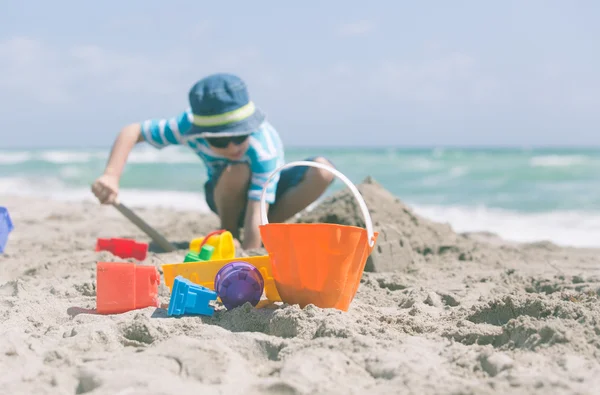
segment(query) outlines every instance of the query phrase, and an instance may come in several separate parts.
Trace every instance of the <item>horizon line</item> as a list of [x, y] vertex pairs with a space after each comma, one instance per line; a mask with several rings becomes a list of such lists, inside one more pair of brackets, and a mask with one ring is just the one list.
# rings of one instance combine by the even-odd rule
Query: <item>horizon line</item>
[[[426, 144], [414, 145], [341, 145], [325, 144], [321, 145], [299, 144], [289, 144], [284, 146], [285, 149], [311, 149], [350, 150], [355, 149], [366, 150], [413, 149], [520, 149], [524, 150], [533, 149], [585, 149], [589, 150], [600, 149], [600, 144], [596, 145], [584, 144], [500, 144], [496, 145], [490, 144], [446, 144], [428, 145]], [[95, 145], [65, 145], [29, 146], [14, 145], [6, 147], [0, 147], [0, 151], [29, 150], [83, 150], [87, 149], [92, 150], [110, 150], [113, 145]], [[176, 144], [172, 147], [179, 147]]]

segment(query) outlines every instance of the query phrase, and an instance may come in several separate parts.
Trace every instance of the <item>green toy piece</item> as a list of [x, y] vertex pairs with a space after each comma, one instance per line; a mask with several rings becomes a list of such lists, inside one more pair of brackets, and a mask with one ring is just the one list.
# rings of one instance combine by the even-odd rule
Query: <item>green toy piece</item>
[[214, 247], [209, 245], [204, 245], [201, 249], [199, 253], [193, 252], [195, 251], [190, 251], [186, 256], [184, 260], [184, 263], [189, 262], [193, 262], [206, 261], [210, 260], [211, 257], [214, 251]]
[[214, 252], [214, 247], [210, 245], [204, 245], [201, 249], [199, 254], [199, 258], [202, 260], [206, 261], [210, 260]]

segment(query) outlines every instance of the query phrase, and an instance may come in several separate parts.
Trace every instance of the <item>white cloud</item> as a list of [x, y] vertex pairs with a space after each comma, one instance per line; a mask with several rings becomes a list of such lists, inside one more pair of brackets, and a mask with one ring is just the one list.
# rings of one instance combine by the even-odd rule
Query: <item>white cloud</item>
[[256, 84], [273, 87], [278, 84], [278, 78], [256, 48], [250, 47], [213, 53], [209, 60], [199, 56], [203, 52], [175, 49], [146, 54], [131, 52], [120, 52], [94, 45], [78, 45], [67, 48], [52, 46], [40, 40], [24, 37], [15, 37], [0, 42], [0, 95], [6, 101], [15, 96], [47, 105], [72, 105], [79, 102], [84, 98], [94, 97], [95, 101], [112, 101], [134, 97], [138, 100], [143, 97], [162, 97], [161, 101], [171, 97], [184, 104], [188, 88], [198, 79], [210, 73], [221, 71], [237, 73]]
[[61, 59], [58, 54], [48, 50], [36, 40], [24, 37], [16, 37], [0, 42], [0, 86], [5, 93], [20, 95], [24, 93], [44, 104], [67, 102], [72, 98], [67, 88], [70, 79], [67, 68], [61, 67]]
[[244, 69], [246, 65], [260, 63], [262, 59], [260, 52], [256, 48], [248, 47], [236, 51], [226, 52], [228, 53], [214, 54], [211, 58], [211, 63], [215, 65], [216, 69], [227, 71], [231, 71], [235, 70]]
[[355, 112], [366, 113], [380, 111], [383, 107], [410, 104], [429, 110], [435, 107], [456, 110], [455, 104], [464, 108], [465, 103], [471, 105], [495, 103], [502, 100], [509, 101], [508, 88], [500, 85], [497, 81], [498, 76], [484, 72], [477, 59], [466, 54], [458, 53], [439, 53], [426, 58], [406, 60], [389, 60], [373, 59], [366, 64], [359, 64], [348, 61], [340, 61], [328, 67], [306, 69], [294, 77], [294, 94], [304, 99], [304, 106], [326, 111], [329, 116], [338, 117]]
[[[75, 103], [84, 96], [106, 97], [112, 100], [118, 96], [163, 96], [184, 97], [186, 88], [203, 74], [218, 71], [238, 72], [243, 78], [247, 78], [253, 90], [266, 89], [271, 91], [283, 83], [291, 84], [293, 89], [314, 97], [314, 92], [320, 92], [315, 99], [325, 106], [341, 105], [359, 100], [363, 94], [386, 95], [391, 99], [421, 103], [449, 103], [453, 101], [481, 101], [498, 94], [499, 88], [493, 79], [481, 72], [475, 59], [463, 53], [451, 53], [417, 61], [388, 61], [374, 60], [372, 64], [361, 68], [350, 62], [342, 62], [313, 71], [305, 70], [299, 75], [286, 75], [274, 72], [255, 47], [214, 54], [209, 63], [203, 61], [198, 64], [185, 52], [159, 53], [157, 57], [136, 53], [123, 53], [92, 45], [80, 45], [69, 48], [53, 48], [40, 41], [24, 37], [16, 37], [0, 43], [0, 85], [2, 91], [46, 104], [58, 104]], [[345, 34], [365, 32], [370, 24], [362, 23], [344, 27]]]
[[174, 8], [169, 11], [165, 10], [157, 14], [140, 12], [136, 12], [135, 15], [115, 15], [107, 21], [107, 29], [114, 33], [117, 32], [122, 32], [128, 35], [131, 35], [132, 28], [148, 26], [177, 26], [182, 38], [186, 40], [197, 39], [204, 39], [208, 35], [216, 32], [214, 21], [209, 19], [195, 19], [190, 23], [186, 23], [182, 24], [182, 17], [180, 8]]
[[154, 57], [133, 53], [122, 53], [109, 50], [93, 45], [81, 45], [68, 48], [58, 48], [49, 46], [41, 41], [25, 37], [15, 37], [0, 42], [0, 86], [5, 93], [24, 97], [46, 104], [62, 104], [75, 102], [84, 95], [113, 94], [119, 95], [168, 94], [176, 92], [178, 81], [192, 70], [191, 61], [182, 53], [161, 53]]
[[[162, 54], [154, 58], [138, 54], [126, 54], [114, 52], [92, 45], [72, 47], [67, 54], [67, 60], [79, 73], [79, 80], [94, 84], [94, 89], [100, 93], [131, 94], [170, 94], [175, 92], [174, 82], [181, 74], [188, 71], [190, 63], [181, 60], [181, 56]], [[177, 59], [177, 62], [171, 62], [170, 59]]]
[[[0, 94], [6, 104], [15, 96], [47, 105], [54, 105], [69, 109], [74, 105], [87, 102], [92, 98], [94, 103], [117, 106], [130, 100], [158, 103], [184, 103], [188, 87], [197, 79], [208, 73], [219, 71], [235, 72], [248, 81], [252, 96], [256, 96], [268, 108], [275, 107], [284, 112], [296, 100], [302, 101], [302, 106], [325, 112], [331, 117], [364, 108], [372, 98], [386, 98], [390, 102], [410, 102], [420, 105], [450, 105], [454, 103], [486, 103], [508, 89], [498, 85], [492, 78], [481, 71], [476, 59], [463, 53], [431, 54], [426, 59], [406, 61], [374, 59], [364, 66], [348, 61], [312, 69], [305, 69], [295, 74], [285, 70], [275, 70], [256, 48], [250, 47], [216, 53], [207, 61], [195, 61], [193, 53], [180, 52], [160, 53], [158, 57], [138, 53], [114, 51], [94, 45], [80, 45], [69, 48], [58, 48], [30, 38], [16, 37], [0, 43]], [[283, 107], [278, 92], [284, 87], [293, 94], [288, 96]]]
[[337, 35], [344, 37], [364, 36], [372, 32], [374, 28], [373, 22], [368, 20], [363, 20], [340, 25], [336, 30]]
[[215, 33], [215, 27], [213, 22], [205, 20], [200, 20], [189, 26], [189, 30], [186, 32], [185, 37], [189, 40], [206, 40], [212, 38], [212, 34]]
[[452, 53], [447, 55], [425, 60], [418, 62], [384, 62], [372, 72], [366, 88], [387, 94], [395, 99], [425, 103], [449, 103], [455, 101], [470, 101], [474, 103], [483, 101], [498, 96], [500, 88], [493, 77], [485, 74], [479, 69], [477, 62], [473, 57], [460, 53]]

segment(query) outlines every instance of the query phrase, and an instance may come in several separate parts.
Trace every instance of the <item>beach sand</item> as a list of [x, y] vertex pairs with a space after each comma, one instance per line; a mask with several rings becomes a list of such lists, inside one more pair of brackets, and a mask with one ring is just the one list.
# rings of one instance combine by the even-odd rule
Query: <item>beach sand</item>
[[[515, 244], [486, 233], [457, 234], [448, 226], [419, 217], [371, 178], [358, 186], [370, 209], [379, 240], [369, 260], [357, 294], [348, 312], [306, 306], [273, 305], [258, 309], [248, 305], [228, 311], [220, 306], [213, 317], [168, 317], [164, 308], [148, 308], [110, 316], [94, 314], [96, 261], [127, 261], [94, 250], [97, 237], [126, 237], [148, 242], [147, 237], [113, 208], [92, 203], [70, 203], [0, 195], [0, 204], [9, 208], [15, 226], [0, 262], [0, 394], [499, 394], [596, 394], [600, 393], [600, 251], [559, 247], [547, 242]], [[219, 227], [214, 215], [158, 209], [135, 209], [137, 213], [182, 248], [172, 253], [150, 253], [144, 264], [156, 265], [183, 261], [187, 241]], [[341, 191], [298, 220], [307, 222], [322, 221], [365, 226], [356, 204], [347, 191]], [[161, 277], [160, 294], [162, 304], [169, 302], [169, 292]], [[262, 255], [261, 250], [238, 254]]]

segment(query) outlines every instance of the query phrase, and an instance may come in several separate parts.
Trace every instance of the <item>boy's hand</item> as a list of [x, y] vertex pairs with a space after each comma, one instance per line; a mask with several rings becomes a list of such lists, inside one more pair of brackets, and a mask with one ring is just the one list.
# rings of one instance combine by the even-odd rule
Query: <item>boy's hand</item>
[[119, 190], [119, 181], [128, 156], [135, 145], [140, 142], [144, 141], [140, 123], [134, 123], [123, 128], [114, 143], [103, 175], [98, 178], [92, 185], [91, 189], [94, 194], [102, 204], [111, 204], [115, 203]]
[[237, 238], [233, 238], [233, 243], [235, 248], [237, 249], [241, 249], [242, 247], [241, 243], [240, 242]]
[[104, 174], [95, 181], [92, 185], [92, 191], [94, 194], [102, 204], [110, 204], [114, 203], [118, 195], [119, 189], [119, 178], [113, 175]]

